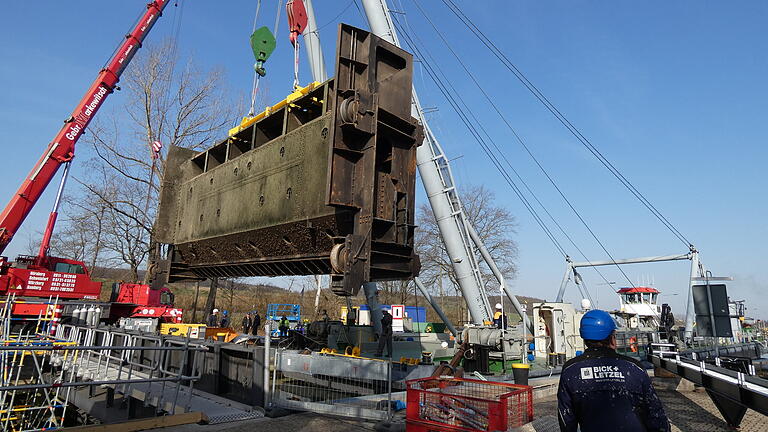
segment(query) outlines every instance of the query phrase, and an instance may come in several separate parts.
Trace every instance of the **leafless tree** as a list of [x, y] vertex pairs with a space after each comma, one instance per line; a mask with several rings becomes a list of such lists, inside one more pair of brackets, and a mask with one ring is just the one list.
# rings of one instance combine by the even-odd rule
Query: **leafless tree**
[[[196, 149], [208, 146], [216, 139], [222, 136], [234, 117], [223, 88], [223, 76], [220, 70], [203, 71], [192, 59], [179, 63], [174, 45], [170, 43], [143, 49], [128, 68], [121, 81], [123, 101], [112, 113], [102, 113], [94, 121], [84, 139], [90, 158], [86, 163], [86, 174], [76, 178], [82, 197], [87, 197], [83, 205], [69, 207], [68, 216], [74, 229], [80, 225], [75, 222], [85, 218], [98, 223], [98, 237], [88, 233], [95, 258], [112, 258], [129, 267], [134, 278], [138, 279], [139, 269], [155, 251], [152, 230], [165, 163], [165, 155], [169, 147], [173, 145]], [[151, 150], [154, 141], [162, 142], [162, 149], [158, 155]]]
[[216, 298], [218, 286], [218, 278], [211, 278], [210, 283], [209, 292], [207, 297], [204, 315], [207, 320], [208, 315], [212, 312], [216, 305]]
[[[507, 208], [497, 204], [494, 193], [483, 186], [471, 186], [459, 193], [466, 216], [475, 229], [498, 266], [507, 279], [514, 279], [516, 272], [517, 245], [513, 239], [516, 227], [515, 218]], [[432, 212], [428, 204], [422, 204], [419, 209], [417, 220], [418, 225], [416, 243], [422, 266], [420, 277], [425, 284], [435, 290], [440, 284], [445, 275], [453, 286], [453, 292], [459, 296], [458, 287], [452, 265], [449, 259]], [[480, 265], [481, 272], [489, 294], [499, 286], [487, 265]], [[474, 249], [478, 261], [482, 261], [478, 252]]]
[[395, 281], [385, 281], [377, 283], [379, 301], [384, 304], [409, 304], [408, 300], [414, 298], [415, 294], [415, 286], [411, 280], [397, 280]]

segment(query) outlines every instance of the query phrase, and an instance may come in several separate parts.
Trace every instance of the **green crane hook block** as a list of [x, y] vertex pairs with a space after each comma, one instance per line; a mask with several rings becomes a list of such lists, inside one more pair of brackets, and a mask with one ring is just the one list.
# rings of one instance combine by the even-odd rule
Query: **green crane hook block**
[[262, 26], [253, 32], [250, 38], [250, 42], [254, 55], [256, 59], [255, 70], [260, 76], [264, 76], [266, 72], [263, 65], [275, 49], [276, 47], [276, 40], [273, 34], [266, 26]]

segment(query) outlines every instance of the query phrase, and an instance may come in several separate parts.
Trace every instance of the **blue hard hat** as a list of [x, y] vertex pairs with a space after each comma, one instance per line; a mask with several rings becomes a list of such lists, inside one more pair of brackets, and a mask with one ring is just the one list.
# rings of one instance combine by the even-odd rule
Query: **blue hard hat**
[[588, 311], [582, 318], [580, 324], [580, 336], [585, 340], [603, 340], [609, 337], [616, 329], [616, 324], [612, 317], [605, 311], [596, 309]]

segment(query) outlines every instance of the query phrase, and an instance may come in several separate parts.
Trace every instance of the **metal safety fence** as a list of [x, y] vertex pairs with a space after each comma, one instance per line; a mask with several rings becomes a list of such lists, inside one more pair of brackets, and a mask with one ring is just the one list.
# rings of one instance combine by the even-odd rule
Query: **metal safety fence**
[[393, 402], [398, 398], [393, 398], [391, 379], [393, 363], [389, 361], [365, 358], [334, 353], [302, 352], [276, 348], [271, 375], [271, 406], [295, 410], [308, 411], [346, 417], [373, 420], [390, 420], [397, 405]]
[[105, 329], [60, 325], [54, 329], [52, 316], [41, 317], [40, 322], [46, 324], [35, 326], [13, 326], [10, 312], [13, 299], [7, 299], [0, 317], [2, 321], [0, 348], [0, 430], [31, 431], [60, 429], [72, 422], [73, 414], [72, 402], [80, 389], [109, 388], [112, 393], [142, 399], [146, 406], [155, 406], [158, 412], [173, 414], [179, 411], [188, 411], [194, 383], [200, 377], [190, 372], [195, 370], [195, 351], [208, 349], [185, 341], [172, 340]]

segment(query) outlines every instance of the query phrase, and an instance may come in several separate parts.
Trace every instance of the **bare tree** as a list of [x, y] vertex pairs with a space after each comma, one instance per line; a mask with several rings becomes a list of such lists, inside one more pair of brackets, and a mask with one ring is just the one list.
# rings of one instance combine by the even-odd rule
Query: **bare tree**
[[204, 314], [204, 318], [207, 319], [212, 312], [215, 307], [216, 299], [218, 284], [218, 278], [210, 278], [210, 285], [205, 308]]
[[415, 297], [415, 286], [411, 280], [397, 280], [393, 281], [385, 281], [377, 283], [379, 301], [385, 304], [407, 304], [409, 299]]
[[[98, 236], [89, 235], [96, 257], [112, 258], [130, 267], [132, 276], [138, 280], [139, 269], [156, 250], [152, 232], [165, 163], [165, 154], [168, 148], [175, 145], [195, 149], [206, 147], [223, 134], [233, 117], [223, 90], [223, 78], [220, 70], [203, 71], [191, 60], [179, 65], [174, 44], [167, 43], [142, 50], [126, 72], [122, 80], [124, 103], [110, 115], [103, 115], [94, 120], [84, 140], [92, 157], [87, 163], [87, 173], [75, 180], [81, 185], [81, 195], [88, 198], [83, 205], [69, 207], [68, 216], [72, 222], [88, 218], [98, 222]], [[164, 149], [155, 154], [151, 144], [158, 140]], [[148, 271], [144, 278], [151, 277]]]
[[[516, 227], [515, 218], [508, 209], [497, 204], [494, 193], [483, 186], [472, 186], [459, 193], [466, 217], [475, 229], [498, 266], [507, 279], [514, 279], [516, 272], [517, 245], [513, 238]], [[454, 288], [454, 292], [458, 295], [458, 287], [452, 265], [449, 259], [432, 212], [427, 204], [422, 204], [419, 209], [417, 220], [418, 225], [416, 243], [422, 266], [420, 277], [428, 287], [439, 287], [443, 276], [447, 276]], [[487, 290], [498, 289], [498, 283], [486, 265], [480, 265], [481, 271]], [[480, 253], [473, 249], [480, 262]]]

